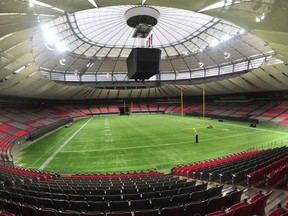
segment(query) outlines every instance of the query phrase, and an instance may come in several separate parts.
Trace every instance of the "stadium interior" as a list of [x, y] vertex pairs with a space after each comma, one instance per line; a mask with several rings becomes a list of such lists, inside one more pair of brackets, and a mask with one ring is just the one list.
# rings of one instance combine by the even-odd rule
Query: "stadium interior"
[[[288, 1], [282, 0], [119, 0], [0, 0], [0, 216], [89, 216], [233, 216], [288, 216], [288, 142], [283, 134], [288, 132]], [[212, 120], [244, 123], [249, 128], [267, 132], [266, 127], [276, 129], [280, 139], [267, 146], [249, 148], [241, 153], [227, 150], [227, 154], [199, 161], [192, 160], [170, 167], [168, 174], [156, 168], [90, 173], [61, 173], [44, 169], [87, 123], [83, 125], [55, 151], [50, 154], [39, 169], [34, 169], [19, 163], [26, 147], [37, 145], [37, 141], [64, 128], [74, 127], [74, 122], [85, 119], [127, 116], [176, 116], [180, 118], [192, 118]], [[213, 123], [203, 127], [215, 132]], [[195, 133], [198, 141], [198, 132], [194, 127]], [[149, 54], [153, 49], [157, 53]], [[41, 150], [39, 161], [43, 156]]]

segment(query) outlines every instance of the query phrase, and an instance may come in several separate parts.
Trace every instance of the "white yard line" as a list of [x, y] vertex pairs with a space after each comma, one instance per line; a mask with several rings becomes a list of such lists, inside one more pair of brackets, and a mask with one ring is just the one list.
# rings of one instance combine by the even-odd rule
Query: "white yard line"
[[104, 122], [105, 128], [105, 135], [104, 133], [105, 137], [105, 141], [106, 143], [108, 142], [112, 143], [113, 141], [112, 137], [111, 139], [112, 136], [110, 128], [110, 125], [108, 119], [105, 119], [105, 124]]
[[39, 170], [43, 170], [54, 158], [70, 141], [72, 139], [79, 133], [81, 129], [87, 125], [93, 118], [93, 117], [91, 118], [87, 121], [74, 133], [73, 133], [71, 137], [70, 137], [60, 146], [59, 147], [40, 167]]
[[51, 146], [52, 147], [40, 156], [42, 157], [38, 157], [38, 158], [32, 165], [32, 167], [40, 161], [47, 153], [61, 142], [62, 142], [62, 140], [66, 139], [66, 137], [70, 136], [70, 133], [67, 133], [66, 135], [61, 138], [63, 139], [61, 139], [55, 143], [55, 144]]

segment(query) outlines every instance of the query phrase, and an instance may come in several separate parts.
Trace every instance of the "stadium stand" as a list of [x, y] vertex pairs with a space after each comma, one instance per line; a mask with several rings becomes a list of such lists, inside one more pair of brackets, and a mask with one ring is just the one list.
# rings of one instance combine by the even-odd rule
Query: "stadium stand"
[[52, 174], [45, 173], [38, 171], [32, 171], [24, 169], [17, 168], [15, 167], [11, 167], [0, 165], [0, 169], [2, 177], [3, 176], [9, 176], [13, 177], [14, 176], [20, 179], [21, 179], [21, 177], [25, 178], [25, 176], [29, 177], [33, 177], [37, 178], [41, 181], [49, 181], [49, 180], [54, 178]]
[[[190, 180], [180, 179], [176, 176], [170, 175], [164, 175], [158, 172], [139, 173], [115, 175], [99, 175], [95, 178], [89, 175], [76, 176], [57, 177], [51, 174], [19, 169], [5, 167], [1, 166], [1, 176], [5, 179], [4, 186], [0, 191], [2, 208], [17, 215], [21, 214], [25, 215], [24, 212], [28, 212], [32, 214], [36, 212], [41, 215], [40, 211], [50, 209], [58, 215], [64, 211], [73, 210], [77, 215], [81, 212], [88, 212], [99, 211], [103, 213], [109, 212], [111, 215], [118, 211], [137, 212], [140, 216], [142, 211], [147, 211], [144, 209], [157, 209], [161, 215], [170, 215], [170, 213], [182, 215], [180, 212], [188, 211], [190, 204], [203, 198], [206, 200], [201, 211], [212, 211], [215, 205], [219, 206], [220, 201], [230, 203], [238, 202], [232, 194], [239, 190], [228, 191], [222, 199], [222, 193], [223, 185], [207, 188], [207, 183], [200, 184]], [[23, 181], [8, 182], [12, 175], [17, 176], [23, 179]], [[196, 192], [205, 192], [205, 197], [201, 196], [195, 197]], [[153, 191], [149, 197], [141, 197], [148, 191]], [[139, 194], [137, 199], [131, 199], [135, 194]], [[37, 177], [30, 181], [26, 179], [31, 177]], [[213, 197], [213, 201], [207, 201]], [[21, 206], [27, 206], [24, 210]]]
[[149, 111], [148, 105], [146, 104], [139, 104], [140, 111], [143, 111], [141, 112], [145, 111], [145, 112]]
[[[125, 214], [131, 214], [131, 212], [136, 215], [154, 215], [156, 211], [160, 215], [171, 215], [175, 216], [200, 214], [201, 215], [216, 215], [220, 212], [224, 213], [240, 211], [238, 208], [243, 207], [241, 211], [263, 211], [267, 199], [272, 192], [265, 194], [257, 194], [249, 199], [249, 201], [243, 201], [240, 203], [239, 195], [236, 201], [231, 195], [237, 191], [244, 191], [242, 190], [237, 190], [227, 191], [226, 195], [219, 194], [203, 200], [195, 201], [187, 199], [175, 206], [172, 198], [168, 196], [148, 199], [130, 200], [107, 200], [103, 199], [100, 201], [89, 200], [88, 194], [83, 195], [82, 197], [77, 194], [63, 194], [60, 200], [60, 194], [52, 191], [52, 186], [50, 186], [50, 192], [44, 192], [45, 189], [44, 184], [49, 183], [49, 182], [42, 182], [43, 185], [38, 187], [37, 191], [33, 191], [32, 185], [30, 185], [30, 189], [24, 189], [20, 187], [7, 187], [6, 191], [0, 190], [1, 197], [0, 202], [1, 208], [16, 215], [20, 214], [24, 216], [33, 215], [41, 215], [40, 211], [44, 210], [51, 211], [57, 215], [61, 215], [65, 211], [73, 211], [73, 214], [92, 214], [96, 211], [104, 215], [113, 215], [116, 213], [125, 212]], [[70, 184], [72, 187], [76, 187], [77, 183], [82, 183], [82, 186], [87, 186], [86, 181], [82, 182], [71, 178]], [[225, 211], [220, 210], [229, 206], [228, 203], [235, 203]], [[130, 181], [140, 181], [141, 178], [131, 178]], [[170, 179], [175, 177], [162, 176], [161, 179]], [[215, 187], [207, 188], [207, 192], [213, 190]], [[55, 183], [55, 180], [51, 180], [51, 185]], [[93, 179], [90, 183], [96, 185]], [[151, 177], [145, 177], [147, 181]], [[103, 179], [104, 183], [109, 179]], [[60, 186], [64, 189], [64, 184]], [[156, 179], [160, 179], [159, 175]], [[113, 189], [108, 189], [108, 191]]]
[[[245, 181], [248, 175], [253, 171], [258, 170], [272, 163], [276, 163], [284, 157], [286, 158], [288, 153], [287, 151], [287, 147], [282, 147], [265, 151], [255, 152], [248, 152], [241, 154], [233, 156], [228, 156], [224, 158], [214, 160], [198, 164], [191, 165], [175, 168], [172, 171], [173, 174], [196, 178], [202, 180], [217, 181], [221, 183], [227, 182], [231, 182], [235, 184]], [[286, 169], [285, 165], [279, 172], [279, 176], [283, 179]], [[279, 180], [277, 177], [278, 175], [275, 175], [275, 179]]]
[[166, 112], [167, 107], [168, 109], [169, 104], [167, 103], [160, 103], [159, 106], [159, 111]]
[[109, 113], [109, 111], [106, 105], [100, 105], [99, 108], [101, 114]]
[[109, 113], [119, 113], [119, 109], [117, 105], [109, 105], [108, 107]]
[[[77, 175], [61, 177], [52, 174], [1, 166], [1, 179], [4, 179], [4, 183], [0, 191], [0, 204], [3, 209], [16, 215], [37, 215], [48, 214], [63, 215], [63, 212], [79, 215], [92, 215], [96, 210], [101, 215], [129, 214], [130, 215], [148, 215], [157, 213], [160, 215], [191, 215], [195, 214], [206, 215], [244, 215], [248, 212], [259, 215], [263, 213], [267, 200], [273, 191], [270, 191], [265, 194], [260, 193], [253, 196], [247, 201], [241, 201], [244, 189], [234, 189], [223, 192], [223, 185], [219, 185], [207, 187], [207, 183], [198, 183], [194, 180], [188, 179], [182, 179], [173, 175], [164, 175], [159, 172], [136, 173], [85, 175]], [[248, 153], [252, 156], [270, 151], [258, 151], [260, 152]], [[15, 180], [11, 181], [13, 175]]]
[[148, 107], [150, 112], [155, 112], [159, 111], [158, 108], [157, 104], [147, 104]]
[[100, 114], [101, 113], [98, 107], [96, 106], [92, 106], [90, 107], [89, 108], [89, 109], [92, 115], [93, 114]]
[[[200, 176], [200, 170], [207, 167], [207, 168], [217, 166], [221, 164], [224, 164], [230, 161], [235, 161], [235, 160], [247, 157], [251, 155], [257, 154], [263, 152], [261, 151], [252, 151], [250, 152], [245, 152], [234, 155], [230, 155], [226, 157], [222, 158], [218, 158], [213, 160], [210, 160], [206, 162], [197, 163], [190, 165], [186, 165], [179, 167], [177, 167], [172, 170], [173, 174], [183, 176], [197, 178], [201, 177]], [[195, 175], [196, 173], [196, 177]]]

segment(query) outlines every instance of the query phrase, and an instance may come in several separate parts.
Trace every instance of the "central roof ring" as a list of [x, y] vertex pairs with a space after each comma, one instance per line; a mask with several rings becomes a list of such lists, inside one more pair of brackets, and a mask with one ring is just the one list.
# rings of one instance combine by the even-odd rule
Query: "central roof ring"
[[126, 11], [124, 15], [126, 20], [127, 25], [135, 29], [135, 30], [132, 37], [137, 38], [146, 38], [152, 30], [153, 26], [155, 26], [157, 23], [160, 15], [159, 11], [154, 8], [145, 6], [138, 6], [130, 9]]
[[156, 9], [148, 6], [138, 6], [130, 9], [125, 12], [124, 16], [126, 20], [127, 25], [133, 28], [135, 28], [140, 24], [148, 25], [152, 27], [156, 25], [160, 16], [160, 12]]

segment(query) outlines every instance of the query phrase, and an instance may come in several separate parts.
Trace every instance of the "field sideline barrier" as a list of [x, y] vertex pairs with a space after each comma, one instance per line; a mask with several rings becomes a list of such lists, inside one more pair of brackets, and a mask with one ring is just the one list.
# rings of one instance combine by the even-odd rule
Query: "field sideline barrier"
[[42, 128], [35, 130], [31, 131], [30, 134], [29, 138], [27, 139], [32, 140], [33, 140], [42, 136], [60, 127], [61, 126], [63, 126], [73, 121], [73, 118], [69, 117], [71, 118], [67, 118], [54, 123], [48, 125]]
[[288, 146], [288, 139], [283, 140], [275, 141], [264, 144], [252, 146], [253, 147], [248, 148], [248, 151], [258, 150], [265, 149], [270, 149], [283, 146]]
[[279, 123], [268, 121], [259, 121], [260, 124], [267, 126], [281, 128], [287, 130], [288, 130], [288, 125], [286, 124], [287, 125], [280, 123]]
[[[205, 117], [214, 119], [225, 120], [237, 121], [241, 122], [254, 123], [259, 123], [259, 121], [257, 119], [249, 118], [234, 117], [228, 116], [216, 115], [212, 115], [206, 114], [206, 116]], [[202, 115], [198, 113], [186, 113], [187, 116], [192, 116], [199, 117]]]

